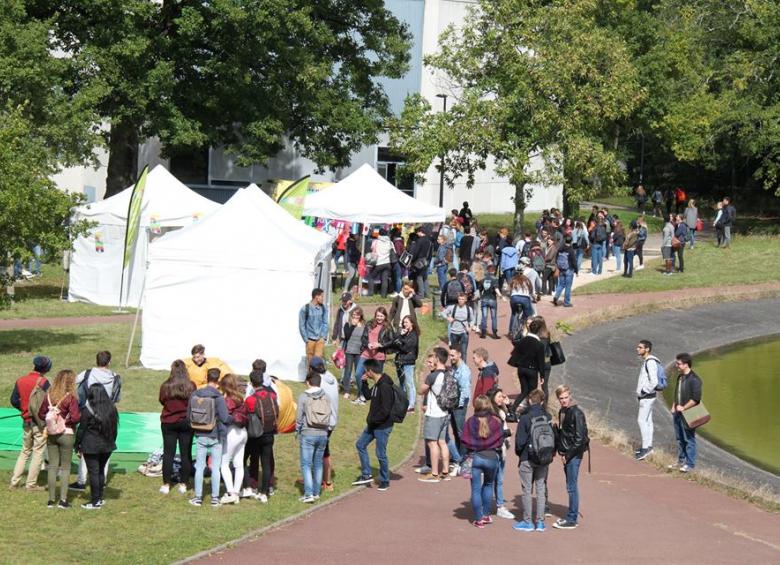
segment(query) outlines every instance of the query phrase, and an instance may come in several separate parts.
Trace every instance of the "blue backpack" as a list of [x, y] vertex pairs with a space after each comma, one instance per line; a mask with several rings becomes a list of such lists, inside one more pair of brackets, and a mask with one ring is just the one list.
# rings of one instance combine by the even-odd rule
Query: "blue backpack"
[[668, 385], [668, 381], [666, 373], [663, 365], [658, 358], [653, 356], [654, 357], [649, 357], [645, 364], [645, 368], [647, 371], [647, 361], [654, 360], [657, 364], [657, 374], [658, 382], [655, 388], [656, 391], [662, 391], [666, 389]]
[[556, 265], [560, 272], [566, 272], [570, 269], [569, 256], [569, 252], [562, 250], [558, 252], [556, 259]]

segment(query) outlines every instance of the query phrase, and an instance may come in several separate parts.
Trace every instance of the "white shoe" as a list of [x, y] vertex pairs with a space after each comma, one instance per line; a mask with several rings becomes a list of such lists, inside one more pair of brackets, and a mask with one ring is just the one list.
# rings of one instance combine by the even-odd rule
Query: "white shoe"
[[247, 487], [242, 490], [240, 494], [240, 498], [251, 498], [255, 497], [255, 493], [253, 489], [248, 487]]
[[256, 495], [256, 500], [264, 504], [268, 502], [268, 498], [265, 494], [261, 493]]
[[458, 464], [451, 464], [449, 467], [449, 474], [452, 476], [458, 476], [460, 472], [460, 465]]
[[221, 497], [220, 502], [222, 504], [235, 504], [239, 502], [239, 498], [237, 494], [230, 493], [226, 493]]
[[503, 506], [499, 507], [498, 508], [496, 514], [498, 517], [506, 519], [515, 519], [515, 517], [513, 513], [509, 511]]
[[160, 493], [165, 495], [169, 494], [170, 490], [170, 486], [166, 484], [165, 484], [161, 486], [159, 490]]
[[186, 494], [187, 492], [187, 485], [183, 483], [180, 483], [177, 488], [179, 493], [182, 494]]

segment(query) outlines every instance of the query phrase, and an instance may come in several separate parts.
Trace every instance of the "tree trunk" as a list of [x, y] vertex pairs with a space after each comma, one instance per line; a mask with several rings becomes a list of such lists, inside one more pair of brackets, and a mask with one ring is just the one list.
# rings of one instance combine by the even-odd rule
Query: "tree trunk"
[[524, 226], [524, 214], [526, 205], [525, 196], [525, 181], [514, 181], [515, 193], [514, 199], [515, 205], [514, 221], [513, 226], [514, 238], [522, 237]]
[[105, 198], [112, 196], [132, 185], [136, 181], [138, 165], [138, 147], [139, 143], [138, 128], [124, 122], [112, 125], [109, 143], [109, 157]]
[[562, 191], [563, 208], [562, 213], [565, 218], [576, 218], [579, 214], [579, 209], [580, 205], [579, 201], [574, 201], [568, 191], [565, 182]]

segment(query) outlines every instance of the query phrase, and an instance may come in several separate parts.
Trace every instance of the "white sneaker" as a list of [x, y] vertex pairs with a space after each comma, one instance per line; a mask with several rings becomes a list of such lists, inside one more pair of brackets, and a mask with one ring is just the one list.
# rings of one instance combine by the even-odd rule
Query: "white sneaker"
[[253, 489], [248, 487], [247, 487], [242, 490], [240, 494], [240, 498], [250, 498], [255, 497], [255, 493]]
[[498, 508], [496, 514], [498, 517], [506, 519], [515, 519], [515, 517], [513, 513], [509, 511], [503, 506], [499, 507]]
[[460, 472], [460, 465], [458, 464], [451, 464], [449, 467], [449, 474], [452, 476], [458, 476]]
[[182, 494], [186, 494], [187, 492], [187, 485], [183, 483], [180, 483], [177, 488], [179, 493]]
[[237, 494], [230, 493], [226, 493], [221, 497], [220, 502], [222, 504], [235, 504], [239, 502], [239, 498]]
[[265, 494], [261, 493], [256, 495], [256, 500], [264, 504], [268, 502], [268, 498]]
[[169, 494], [170, 490], [170, 486], [166, 484], [165, 484], [161, 486], [159, 490], [160, 493], [165, 495]]

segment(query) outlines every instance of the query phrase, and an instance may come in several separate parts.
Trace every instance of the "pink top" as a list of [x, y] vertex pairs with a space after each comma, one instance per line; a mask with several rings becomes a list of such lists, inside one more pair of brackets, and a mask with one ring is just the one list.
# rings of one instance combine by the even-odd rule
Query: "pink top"
[[[367, 349], [362, 352], [361, 357], [365, 359], [373, 359], [379, 361], [385, 361], [386, 357], [386, 353], [382, 350], [372, 349]], [[384, 329], [384, 325], [377, 324], [368, 332], [368, 344], [379, 342], [379, 334]]]

